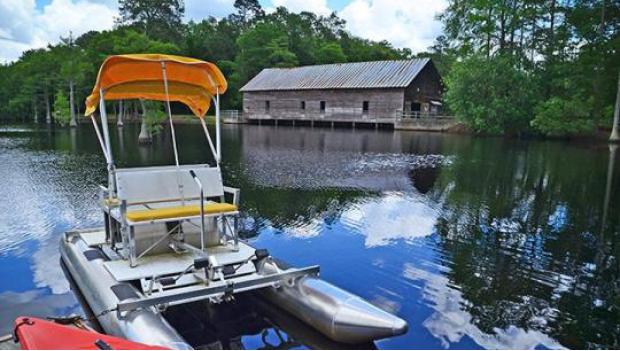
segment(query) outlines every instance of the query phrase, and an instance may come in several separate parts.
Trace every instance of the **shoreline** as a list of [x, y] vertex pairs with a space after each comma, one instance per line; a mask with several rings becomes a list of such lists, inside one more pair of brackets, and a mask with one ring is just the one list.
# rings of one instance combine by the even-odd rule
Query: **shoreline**
[[[611, 133], [611, 129], [603, 128], [598, 128], [593, 134], [570, 136], [544, 136], [532, 134], [513, 135], [503, 134], [492, 134], [476, 133], [472, 131], [464, 123], [455, 121], [454, 124], [447, 128], [437, 129], [406, 129], [402, 128], [386, 129], [382, 129], [403, 132], [423, 132], [452, 135], [469, 136], [479, 138], [501, 138], [525, 141], [555, 141], [580, 144], [593, 141], [601, 144], [601, 142], [618, 145], [618, 143], [610, 142], [609, 137]], [[172, 116], [174, 124], [185, 125], [200, 125], [199, 119], [192, 115], [186, 114], [177, 114]], [[38, 122], [19, 120], [10, 121], [4, 120], [3, 125], [20, 124], [46, 124], [43, 122]], [[124, 124], [137, 124], [141, 123], [140, 117], [124, 117]], [[245, 121], [229, 120], [222, 118], [222, 124], [250, 124]], [[215, 125], [215, 115], [208, 115], [204, 117], [207, 125]], [[78, 124], [90, 124], [90, 120], [85, 117], [81, 116], [78, 120]], [[108, 115], [109, 124], [116, 124], [117, 120], [116, 115]], [[52, 123], [52, 125], [62, 128], [71, 128], [67, 126], [61, 127]], [[365, 128], [348, 128], [354, 130], [358, 129], [362, 130]], [[305, 126], [296, 126], [302, 128], [308, 128]], [[321, 127], [311, 127], [314, 128], [323, 128]]]

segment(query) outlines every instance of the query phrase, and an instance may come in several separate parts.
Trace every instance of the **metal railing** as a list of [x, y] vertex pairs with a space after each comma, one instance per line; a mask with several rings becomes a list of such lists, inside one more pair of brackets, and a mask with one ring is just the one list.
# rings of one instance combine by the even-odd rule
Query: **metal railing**
[[302, 110], [294, 108], [288, 109], [272, 108], [268, 111], [264, 109], [257, 108], [255, 109], [247, 109], [242, 113], [236, 110], [221, 111], [224, 118], [236, 119], [242, 118], [244, 114], [250, 119], [263, 120], [296, 120], [317, 121], [368, 122], [372, 123], [377, 122], [390, 122], [410, 120], [434, 120], [436, 121], [453, 119], [453, 116], [435, 112], [416, 112], [398, 110], [390, 112], [385, 110], [381, 111], [374, 110], [366, 111], [354, 108], [332, 108], [325, 111], [315, 110]]
[[365, 111], [354, 109], [345, 109], [329, 108], [324, 111], [316, 110], [284, 109], [272, 109], [269, 111], [262, 109], [248, 109], [243, 113], [251, 119], [292, 120], [298, 120], [319, 121], [324, 120], [329, 121], [333, 120], [350, 121], [362, 121], [389, 120], [393, 120], [398, 117], [394, 112], [382, 111]]

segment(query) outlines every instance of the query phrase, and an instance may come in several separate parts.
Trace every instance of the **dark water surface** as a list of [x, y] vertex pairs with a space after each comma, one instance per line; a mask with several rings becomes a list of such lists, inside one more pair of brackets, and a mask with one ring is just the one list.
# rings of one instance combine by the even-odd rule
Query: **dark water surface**
[[[620, 344], [620, 159], [605, 145], [523, 141], [423, 133], [246, 126], [225, 126], [223, 134], [225, 184], [242, 188], [243, 234], [256, 246], [268, 248], [273, 255], [296, 265], [321, 264], [322, 277], [408, 320], [411, 329], [406, 335], [376, 342], [378, 348], [619, 348]], [[91, 127], [83, 124], [77, 131], [29, 126], [0, 127], [0, 332], [9, 333], [13, 319], [19, 315], [47, 316], [82, 312], [60, 268], [57, 243], [62, 232], [74, 228], [101, 226], [102, 220], [93, 198], [97, 185], [106, 181], [103, 158]], [[137, 146], [137, 126], [127, 126], [120, 137], [114, 127], [115, 151], [119, 166], [173, 163], [169, 137], [164, 133], [149, 147]], [[250, 319], [242, 319], [237, 330], [227, 330], [231, 343], [222, 340], [222, 346], [255, 348], [275, 346], [286, 337], [287, 322], [280, 331], [269, 324], [270, 319], [253, 312]], [[178, 126], [182, 163], [208, 162], [208, 148], [198, 125]], [[248, 309], [236, 306], [240, 314]], [[280, 346], [301, 347], [295, 343]]]

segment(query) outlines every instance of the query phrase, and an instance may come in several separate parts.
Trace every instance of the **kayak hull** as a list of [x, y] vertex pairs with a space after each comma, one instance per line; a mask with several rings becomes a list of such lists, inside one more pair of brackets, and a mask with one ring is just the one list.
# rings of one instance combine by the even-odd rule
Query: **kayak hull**
[[52, 322], [36, 318], [28, 317], [18, 317], [15, 322], [15, 336], [23, 350], [64, 350], [68, 349], [77, 350], [99, 350], [105, 347], [116, 350], [133, 350], [137, 349], [146, 350], [166, 350], [167, 348], [129, 341], [124, 339], [74, 327], [62, 325]]

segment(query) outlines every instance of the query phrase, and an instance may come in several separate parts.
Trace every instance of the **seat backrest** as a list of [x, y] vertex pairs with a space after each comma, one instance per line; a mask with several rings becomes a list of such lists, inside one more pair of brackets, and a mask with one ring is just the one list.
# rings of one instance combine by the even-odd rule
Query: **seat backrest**
[[[116, 169], [115, 173], [117, 188], [117, 197], [121, 200], [125, 200], [129, 203], [142, 203], [178, 200], [182, 198], [187, 199], [200, 197], [200, 189], [188, 171], [193, 170], [202, 183], [205, 197], [216, 197], [225, 195], [220, 168], [206, 165], [183, 165], [178, 168], [174, 166], [147, 167]], [[182, 185], [182, 194], [178, 186]]]

